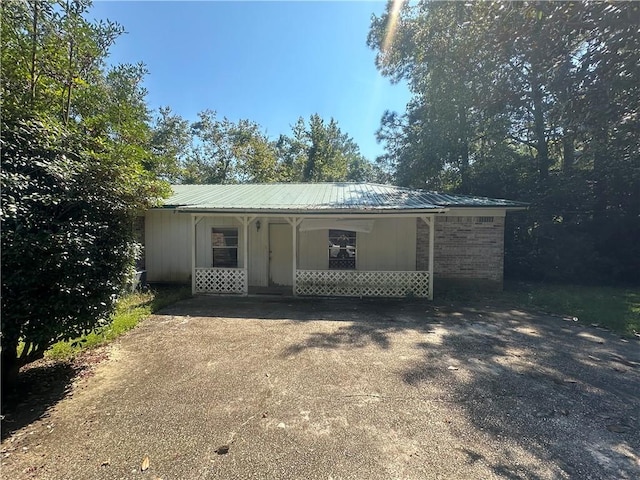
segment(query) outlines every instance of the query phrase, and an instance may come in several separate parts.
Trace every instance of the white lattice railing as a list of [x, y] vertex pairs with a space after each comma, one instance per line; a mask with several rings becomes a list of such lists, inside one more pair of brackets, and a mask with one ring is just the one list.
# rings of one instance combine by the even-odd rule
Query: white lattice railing
[[246, 273], [244, 269], [238, 268], [195, 268], [195, 293], [233, 293], [240, 294], [245, 293]]
[[429, 273], [425, 271], [370, 271], [336, 270], [296, 270], [296, 295], [342, 296], [358, 296], [403, 297], [409, 296], [422, 297], [429, 297]]

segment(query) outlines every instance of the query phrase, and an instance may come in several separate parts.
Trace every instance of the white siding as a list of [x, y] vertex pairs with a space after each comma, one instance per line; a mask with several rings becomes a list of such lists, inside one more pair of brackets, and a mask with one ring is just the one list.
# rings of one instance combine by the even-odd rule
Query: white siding
[[[191, 274], [191, 216], [167, 210], [151, 210], [146, 213], [145, 232], [147, 279], [151, 282], [189, 282]], [[416, 260], [416, 218], [377, 218], [371, 233], [357, 233], [357, 270], [410, 271], [415, 270]], [[250, 286], [267, 286], [269, 275], [269, 223], [283, 223], [282, 218], [262, 218], [253, 220], [248, 227], [248, 278]], [[196, 228], [197, 245], [196, 262], [197, 267], [212, 267], [211, 230], [215, 227], [237, 227], [239, 235], [238, 264], [241, 269], [244, 265], [244, 234], [242, 225], [235, 217], [214, 217], [204, 216], [199, 222]], [[298, 232], [298, 269], [323, 270], [328, 269], [328, 230]], [[261, 224], [260, 231], [255, 227], [258, 219]]]
[[[363, 271], [414, 271], [416, 263], [416, 223], [415, 218], [377, 218], [374, 223], [374, 229], [369, 233], [358, 232], [356, 236], [357, 250], [357, 269]], [[298, 264], [300, 269], [316, 270], [323, 270], [328, 268], [328, 230], [317, 230], [299, 233], [299, 251]]]
[[[145, 239], [147, 278], [148, 282], [179, 282], [188, 283], [191, 276], [191, 216], [187, 214], [182, 214], [167, 210], [151, 210], [146, 213], [145, 228]], [[196, 227], [196, 267], [212, 267], [212, 247], [211, 238], [212, 228], [219, 227], [234, 227], [238, 228], [239, 237], [238, 242], [238, 266], [243, 267], [244, 263], [243, 238], [244, 234], [242, 224], [232, 217], [202, 217]]]
[[[249, 275], [248, 280], [250, 286], [268, 286], [268, 258], [269, 254], [268, 243], [268, 234], [269, 230], [267, 218], [258, 218], [249, 225], [248, 236], [249, 241], [248, 245], [249, 253]], [[260, 221], [260, 230], [257, 229], [257, 221]]]
[[369, 233], [357, 233], [357, 269], [364, 271], [415, 271], [416, 259], [416, 222], [414, 218], [394, 218], [384, 219], [380, 218], [375, 221], [373, 230]]
[[234, 227], [238, 229], [238, 267], [242, 268], [244, 265], [244, 233], [242, 224], [233, 217], [216, 217], [204, 216], [198, 223], [196, 227], [196, 243], [197, 247], [196, 254], [196, 267], [213, 267], [213, 254], [211, 236], [213, 228], [217, 228]]
[[328, 268], [328, 230], [315, 230], [311, 231], [299, 232], [298, 239], [298, 268], [309, 270], [324, 270]]
[[189, 215], [178, 214], [168, 210], [151, 210], [146, 212], [145, 219], [145, 246], [147, 281], [152, 282], [173, 282], [188, 283], [191, 275], [191, 250], [190, 246], [191, 230], [191, 219]]

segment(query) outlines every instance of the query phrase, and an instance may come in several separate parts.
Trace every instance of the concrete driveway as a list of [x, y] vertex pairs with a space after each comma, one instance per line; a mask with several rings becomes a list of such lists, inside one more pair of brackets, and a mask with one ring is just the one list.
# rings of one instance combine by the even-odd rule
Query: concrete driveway
[[[2, 478], [109, 479], [425, 479], [434, 478], [475, 479], [640, 478], [640, 342], [559, 318], [488, 308], [461, 308], [397, 301], [197, 298], [183, 301], [150, 318], [108, 349], [108, 359], [95, 366], [95, 375], [77, 381], [72, 391], [38, 420], [10, 434], [2, 443]], [[141, 465], [147, 455], [150, 466], [142, 472]]]

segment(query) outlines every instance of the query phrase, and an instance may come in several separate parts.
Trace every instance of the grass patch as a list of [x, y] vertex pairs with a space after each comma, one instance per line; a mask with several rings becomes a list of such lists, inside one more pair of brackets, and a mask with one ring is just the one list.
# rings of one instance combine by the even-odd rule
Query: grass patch
[[640, 330], [640, 291], [627, 288], [565, 285], [536, 285], [525, 289], [526, 299], [529, 305], [550, 312], [570, 316], [577, 317], [579, 321], [590, 324], [596, 324], [626, 335], [632, 335]]
[[[608, 328], [624, 335], [630, 336], [640, 332], [640, 288], [634, 288], [544, 284], [538, 283], [514, 283], [505, 285], [505, 292], [487, 293], [467, 293], [460, 295], [456, 292], [455, 301], [483, 301], [523, 309], [542, 311], [559, 315], [575, 317], [582, 323], [593, 324]], [[449, 292], [444, 299], [453, 300], [454, 292]]]
[[144, 318], [173, 303], [191, 296], [191, 288], [183, 287], [160, 287], [156, 289], [144, 292], [136, 292], [122, 297], [118, 302], [110, 323], [87, 334], [71, 340], [58, 342], [51, 347], [45, 354], [45, 358], [60, 360], [72, 358], [83, 350], [93, 348], [107, 343], [133, 328]]

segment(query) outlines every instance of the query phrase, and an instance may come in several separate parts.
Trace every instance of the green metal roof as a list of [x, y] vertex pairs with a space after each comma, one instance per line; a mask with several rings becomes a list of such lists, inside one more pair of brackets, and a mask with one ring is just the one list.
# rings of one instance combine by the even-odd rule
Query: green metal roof
[[313, 212], [324, 213], [333, 211], [365, 212], [369, 213], [399, 211], [430, 210], [440, 210], [453, 207], [473, 207], [523, 209], [527, 204], [507, 200], [479, 197], [444, 194], [380, 184], [339, 182], [341, 183], [298, 183], [207, 185], [172, 185], [173, 195], [165, 201], [164, 207], [190, 211], [245, 212]]

